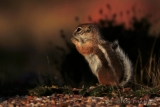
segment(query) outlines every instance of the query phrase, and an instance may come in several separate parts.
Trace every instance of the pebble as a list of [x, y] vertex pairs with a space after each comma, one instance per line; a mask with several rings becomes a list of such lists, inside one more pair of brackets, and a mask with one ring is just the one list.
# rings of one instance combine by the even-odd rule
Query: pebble
[[42, 101], [42, 98], [36, 98], [37, 101]]
[[[160, 97], [156, 97], [153, 99], [144, 100], [141, 98], [124, 98], [125, 101], [123, 102], [117, 101], [117, 102], [115, 101], [119, 99], [117, 98], [113, 98], [109, 99], [109, 98], [105, 96], [106, 97], [94, 97], [90, 96], [88, 97], [84, 97], [76, 95], [70, 95], [64, 94], [66, 95], [61, 94], [57, 94], [57, 95], [54, 94], [50, 96], [35, 97], [37, 96], [16, 96], [0, 102], [0, 107], [47, 107], [45, 106], [54, 107], [63, 107], [61, 106], [70, 107], [106, 107], [120, 107], [121, 103], [122, 105], [123, 103], [124, 107], [136, 107], [153, 106], [160, 106]], [[139, 102], [141, 103], [138, 103]]]

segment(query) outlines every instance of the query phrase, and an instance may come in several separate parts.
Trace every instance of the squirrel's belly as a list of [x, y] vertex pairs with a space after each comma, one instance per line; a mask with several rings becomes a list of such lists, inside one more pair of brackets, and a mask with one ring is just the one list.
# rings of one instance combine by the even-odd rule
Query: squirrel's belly
[[85, 58], [88, 62], [92, 72], [94, 72], [92, 73], [98, 77], [98, 72], [99, 70], [102, 66], [102, 64], [100, 60], [96, 54], [92, 54], [90, 55], [86, 55]]

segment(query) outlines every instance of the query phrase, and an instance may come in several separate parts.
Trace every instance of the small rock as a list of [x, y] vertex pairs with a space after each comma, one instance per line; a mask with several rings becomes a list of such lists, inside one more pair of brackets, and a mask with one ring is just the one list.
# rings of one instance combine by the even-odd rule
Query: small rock
[[138, 104], [138, 107], [144, 107], [144, 105], [142, 104]]
[[42, 98], [36, 98], [37, 101], [42, 101]]
[[6, 107], [14, 107], [14, 105], [12, 104], [8, 104], [8, 106]]
[[15, 100], [13, 100], [12, 99], [11, 104], [15, 104]]

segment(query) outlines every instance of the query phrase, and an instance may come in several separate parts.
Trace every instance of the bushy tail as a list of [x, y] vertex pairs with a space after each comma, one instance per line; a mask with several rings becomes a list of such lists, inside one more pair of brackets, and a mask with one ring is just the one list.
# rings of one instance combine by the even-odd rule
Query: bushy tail
[[114, 42], [113, 41], [113, 46], [112, 46], [115, 50], [117, 54], [118, 58], [119, 56], [120, 62], [121, 60], [124, 67], [124, 75], [123, 79], [120, 84], [120, 86], [124, 86], [127, 85], [127, 84], [131, 79], [133, 75], [132, 70], [132, 64], [129, 59], [128, 57], [123, 51], [120, 47], [117, 40]]

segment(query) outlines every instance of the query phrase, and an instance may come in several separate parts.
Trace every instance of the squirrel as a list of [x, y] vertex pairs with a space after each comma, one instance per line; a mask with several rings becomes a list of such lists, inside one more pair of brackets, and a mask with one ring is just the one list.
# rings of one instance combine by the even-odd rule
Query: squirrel
[[93, 74], [97, 77], [100, 84], [108, 86], [116, 86], [114, 85], [122, 86], [126, 86], [130, 81], [132, 77], [132, 64], [129, 59], [128, 56], [125, 55], [123, 51], [119, 45], [117, 40], [114, 42], [110, 42], [104, 39], [102, 35], [98, 26], [94, 24], [90, 23], [85, 23], [87, 24], [82, 24], [77, 27], [73, 33], [73, 35], [71, 39], [72, 42], [75, 46], [79, 53], [83, 55], [89, 64], [91, 70]]

